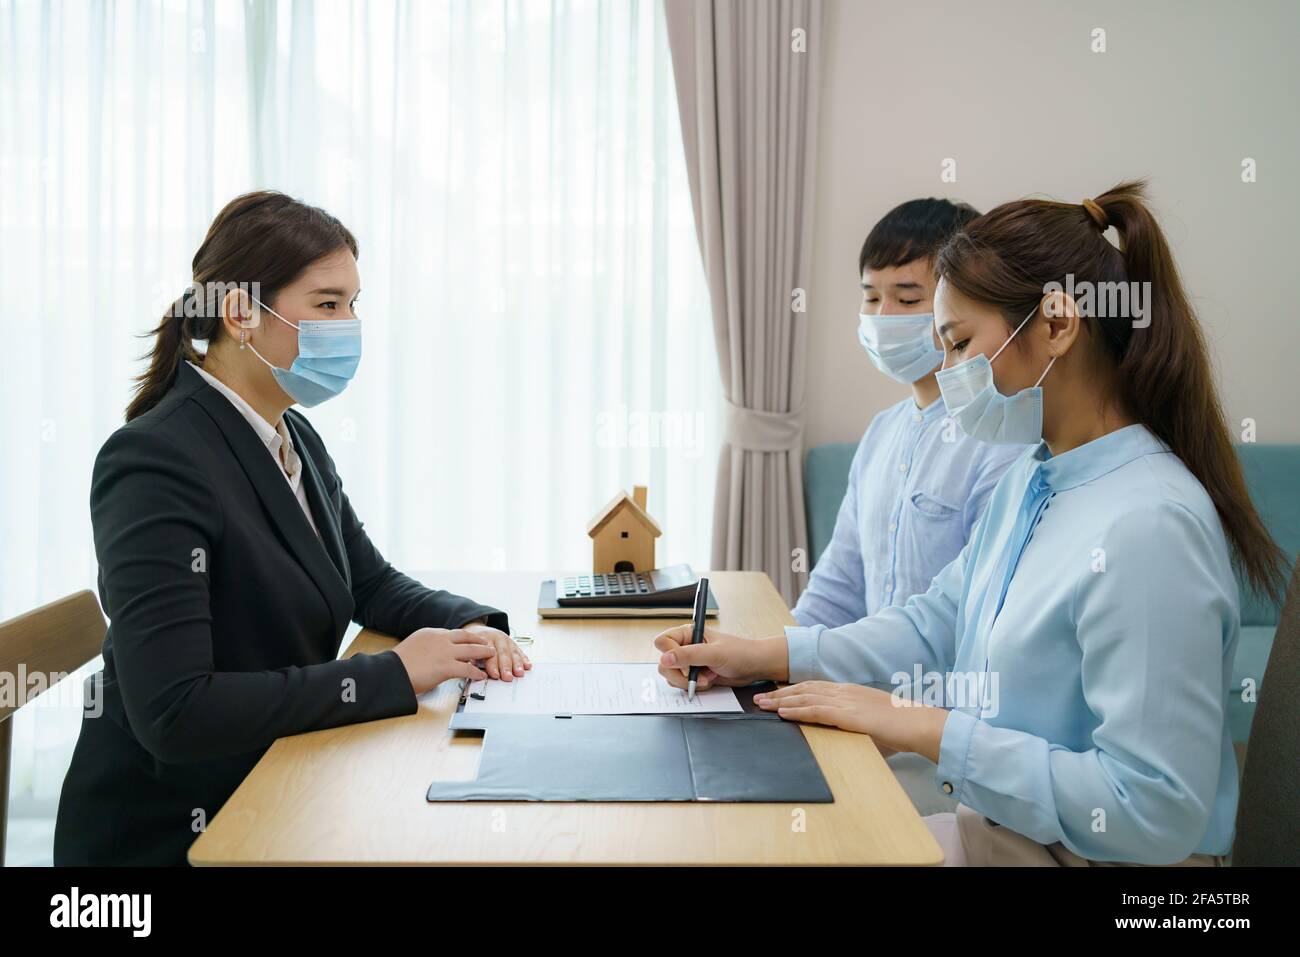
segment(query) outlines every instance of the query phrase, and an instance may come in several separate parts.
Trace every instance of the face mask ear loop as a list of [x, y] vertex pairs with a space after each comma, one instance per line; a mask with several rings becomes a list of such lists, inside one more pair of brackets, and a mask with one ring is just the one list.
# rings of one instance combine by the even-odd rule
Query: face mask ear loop
[[247, 342], [247, 346], [259, 360], [269, 368], [275, 370], [277, 367], [272, 364], [262, 356], [251, 342]]
[[255, 297], [249, 296], [260, 308], [264, 309], [280, 320], [296, 330], [300, 327], [286, 319], [268, 306], [267, 306]]
[[994, 361], [1024, 326], [1039, 310], [1037, 305], [1032, 312], [1027, 315], [1003, 344], [999, 348], [989, 360], [990, 364]]
[[1036, 382], [1034, 387], [1037, 388], [1045, 378], [1059, 356], [1053, 356], [1041, 376]]

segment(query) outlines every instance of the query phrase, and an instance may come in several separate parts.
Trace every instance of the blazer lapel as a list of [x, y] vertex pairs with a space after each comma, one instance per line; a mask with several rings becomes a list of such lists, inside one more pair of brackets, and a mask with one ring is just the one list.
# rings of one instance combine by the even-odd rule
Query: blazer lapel
[[[188, 365], [182, 364], [178, 374], [178, 384], [191, 385], [184, 377], [195, 379], [194, 396], [221, 430], [284, 542], [316, 584], [338, 622], [345, 623], [350, 619], [353, 609], [350, 586], [313, 530], [283, 473], [253, 428], [227, 398], [211, 387]], [[322, 538], [332, 518], [332, 508], [323, 501], [323, 493], [317, 488], [312, 515], [321, 526]], [[296, 449], [305, 464], [308, 460], [294, 436]]]
[[302, 463], [302, 478], [312, 512], [320, 537], [336, 570], [350, 590], [351, 586], [350, 566], [346, 557], [339, 520], [332, 503], [327, 496], [320, 472], [302, 440], [301, 434], [291, 418], [285, 417], [286, 426], [293, 440], [294, 448]]

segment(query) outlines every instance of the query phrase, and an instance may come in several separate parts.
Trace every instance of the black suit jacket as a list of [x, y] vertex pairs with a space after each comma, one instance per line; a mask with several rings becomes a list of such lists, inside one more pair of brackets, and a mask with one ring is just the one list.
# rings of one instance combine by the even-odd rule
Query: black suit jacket
[[[349, 620], [401, 638], [420, 627], [458, 627], [484, 615], [493, 627], [509, 629], [504, 613], [447, 592], [431, 590], [390, 567], [368, 538], [350, 505], [324, 444], [303, 415], [290, 409], [285, 422], [302, 462], [307, 498], [321, 538], [314, 533], [277, 463], [236, 407], [183, 363], [172, 388], [158, 405], [111, 435], [97, 457], [90, 492], [101, 604], [111, 622], [103, 647], [104, 669], [87, 684], [88, 708], [62, 792], [55, 831], [55, 864], [184, 864], [187, 849], [274, 740], [286, 735], [416, 712], [417, 704], [407, 673], [394, 652], [335, 659]], [[90, 695], [103, 707], [95, 717]]]

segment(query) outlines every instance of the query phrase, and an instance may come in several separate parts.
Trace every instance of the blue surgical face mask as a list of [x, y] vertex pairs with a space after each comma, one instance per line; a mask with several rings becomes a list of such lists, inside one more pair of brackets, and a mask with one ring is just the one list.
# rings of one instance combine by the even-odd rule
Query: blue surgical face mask
[[907, 384], [913, 383], [933, 371], [943, 362], [943, 351], [935, 347], [933, 337], [933, 314], [895, 315], [871, 315], [860, 313], [858, 339], [877, 368], [895, 380]]
[[965, 433], [979, 440], [996, 444], [1032, 444], [1042, 440], [1042, 390], [1039, 386], [1058, 357], [1053, 357], [1035, 385], [1008, 396], [1001, 394], [994, 385], [991, 364], [1021, 329], [1038, 311], [1037, 307], [1022, 322], [990, 359], [981, 354], [951, 368], [938, 371], [936, 380], [948, 413]]
[[312, 320], [292, 323], [255, 298], [257, 305], [298, 331], [298, 354], [288, 370], [274, 366], [249, 343], [255, 355], [270, 368], [276, 381], [289, 397], [298, 405], [309, 408], [341, 393], [356, 372], [362, 352], [360, 319]]

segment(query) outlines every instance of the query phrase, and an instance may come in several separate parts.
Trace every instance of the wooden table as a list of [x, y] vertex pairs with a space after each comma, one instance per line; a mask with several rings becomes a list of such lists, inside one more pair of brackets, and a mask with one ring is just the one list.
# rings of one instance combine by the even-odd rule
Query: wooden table
[[[473, 778], [482, 738], [451, 733], [447, 726], [459, 698], [455, 681], [422, 696], [417, 714], [282, 738], [270, 748], [188, 852], [193, 865], [270, 864], [833, 864], [928, 865], [942, 862], [942, 852], [868, 736], [808, 725], [803, 729], [835, 798], [834, 804], [568, 803], [428, 803], [424, 796], [431, 781]], [[416, 574], [424, 582], [465, 594], [508, 611], [514, 634], [536, 637], [526, 649], [534, 661], [654, 661], [653, 635], [680, 620], [539, 620], [535, 611], [540, 573]], [[721, 611], [718, 628], [751, 637], [775, 634], [794, 621], [766, 574], [753, 572], [722, 572], [709, 575]], [[394, 639], [362, 630], [346, 654], [377, 652], [392, 646]]]

